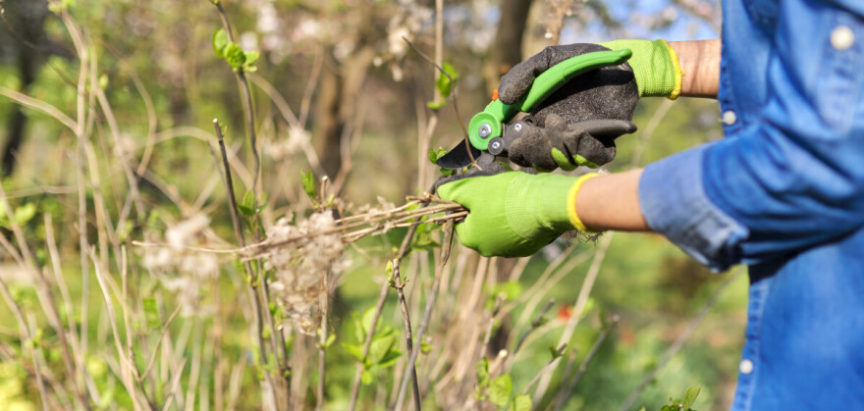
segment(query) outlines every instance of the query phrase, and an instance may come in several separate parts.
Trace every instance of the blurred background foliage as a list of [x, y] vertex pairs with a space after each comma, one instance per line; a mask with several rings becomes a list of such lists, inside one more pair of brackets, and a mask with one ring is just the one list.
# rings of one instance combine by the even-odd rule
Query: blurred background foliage
[[[439, 172], [426, 158], [429, 148], [451, 147], [463, 134], [452, 106], [455, 98], [463, 120], [484, 106], [499, 77], [510, 66], [550, 44], [636, 37], [681, 40], [717, 36], [720, 4], [696, 0], [488, 0], [443, 2], [443, 43], [435, 44], [435, 2], [420, 0], [247, 0], [222, 2], [242, 49], [261, 52], [256, 71], [250, 74], [262, 164], [262, 193], [266, 193], [265, 226], [286, 214], [307, 215], [313, 205], [301, 189], [300, 174], [307, 170], [330, 177], [332, 191], [349, 209], [368, 204], [403, 204], [405, 196], [424, 193]], [[80, 58], [58, 11], [62, 7], [89, 40], [99, 81], [120, 131], [114, 139], [107, 115], [91, 100], [88, 130], [97, 157], [89, 156], [85, 201], [95, 208], [101, 193], [109, 221], [124, 213], [131, 216], [123, 227], [112, 227], [111, 242], [128, 246], [133, 281], [128, 292], [139, 301], [139, 314], [119, 328], [136, 330], [143, 359], [160, 338], [160, 327], [181, 302], [178, 292], [165, 286], [164, 277], [146, 275], [142, 249], [130, 243], [204, 213], [221, 244], [232, 243], [230, 218], [211, 127], [214, 116], [225, 124], [227, 144], [244, 164], [235, 167], [241, 196], [253, 181], [240, 90], [232, 69], [214, 53], [210, 38], [223, 23], [210, 1], [66, 0], [49, 4], [40, 0], [4, 0], [0, 30], [0, 87], [46, 102], [75, 119]], [[703, 388], [694, 409], [727, 409], [731, 402], [745, 322], [746, 276], [736, 276], [679, 351], [663, 364], [664, 352], [679, 339], [730, 274], [712, 274], [656, 235], [607, 234], [609, 243], [581, 324], [573, 335], [573, 358], [584, 358], [611, 315], [618, 320], [562, 408], [616, 410], [656, 365], [663, 365], [629, 408], [657, 409], [692, 385]], [[12, 208], [2, 212], [22, 225], [39, 269], [50, 270], [45, 219], [50, 214], [64, 278], [72, 300], [90, 299], [88, 311], [60, 312], [90, 338], [90, 353], [85, 362], [99, 396], [96, 408], [133, 408], [108, 357], [115, 354], [97, 283], [82, 276], [78, 213], [78, 151], [75, 133], [40, 110], [0, 97], [3, 187]], [[210, 349], [229, 359], [194, 370], [187, 364], [178, 376], [187, 395], [174, 398], [171, 408], [220, 408], [218, 375], [236, 379], [233, 405], [244, 410], [260, 407], [258, 395], [240, 396], [260, 378], [250, 367], [233, 376], [226, 363], [254, 362], [248, 320], [235, 305], [245, 300], [243, 282], [230, 262], [220, 261], [222, 277], [186, 287], [202, 288], [189, 319], [177, 320], [165, 331], [172, 341], [218, 341], [212, 344], [183, 343], [177, 358], [195, 358]], [[375, 302], [388, 258], [405, 233], [364, 239], [346, 252], [351, 262], [334, 293], [330, 329], [337, 341], [327, 351], [326, 408], [345, 409], [356, 365], [344, 344], [356, 344], [354, 314], [361, 316]], [[618, 158], [606, 168], [615, 171], [646, 164], [692, 146], [722, 137], [716, 103], [708, 100], [641, 101], [635, 119], [640, 131], [620, 139]], [[527, 385], [548, 362], [593, 258], [582, 258], [546, 296], [554, 299], [545, 328], [518, 353], [510, 373], [515, 393]], [[40, 341], [22, 336], [8, 304], [0, 307], [0, 409], [36, 409], [43, 405], [25, 347]], [[62, 378], [57, 340], [42, 313], [31, 273], [6, 249], [0, 253], [0, 276], [33, 329], [41, 332], [47, 358], [38, 360]], [[495, 259], [507, 299], [517, 299], [565, 249], [570, 261], [595, 252], [603, 240], [569, 248], [562, 239], [527, 261], [519, 283], [508, 284], [506, 274], [515, 262]], [[438, 52], [458, 75], [457, 92], [449, 101], [435, 93], [436, 70], [408, 46], [403, 37], [432, 57]], [[360, 409], [372, 409], [397, 381], [386, 367], [361, 389]], [[129, 185], [116, 158], [131, 159], [141, 208], [128, 211]], [[493, 359], [518, 315], [519, 309], [498, 324], [488, 351]], [[146, 389], [161, 407], [169, 400], [168, 370]], [[102, 241], [100, 218], [91, 208], [83, 231], [96, 248]], [[381, 321], [399, 331], [402, 323], [395, 301], [387, 301]], [[317, 372], [311, 369], [297, 385], [312, 398]], [[99, 258], [115, 278], [121, 266], [110, 250]], [[427, 274], [435, 256], [431, 252], [411, 263]], [[313, 356], [314, 344], [297, 339], [293, 348]], [[424, 403], [433, 409], [449, 402], [428, 394]], [[537, 407], [554, 406], [552, 394], [534, 400]], [[485, 287], [490, 307], [502, 288]], [[409, 278], [409, 285], [428, 286], [429, 279]], [[412, 306], [423, 300], [412, 287]], [[557, 372], [547, 384], [560, 385]], [[9, 223], [0, 229], [11, 240]], [[461, 304], [455, 291], [449, 304]], [[429, 345], [445, 343], [431, 336]], [[309, 398], [298, 406], [315, 406]]]

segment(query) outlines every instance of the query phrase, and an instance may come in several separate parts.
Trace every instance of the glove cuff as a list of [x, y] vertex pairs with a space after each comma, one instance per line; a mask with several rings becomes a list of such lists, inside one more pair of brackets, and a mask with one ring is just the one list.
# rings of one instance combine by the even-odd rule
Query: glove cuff
[[573, 183], [568, 192], [567, 199], [567, 210], [569, 221], [577, 230], [585, 232], [589, 231], [577, 214], [576, 205], [576, 199], [580, 190], [584, 183], [592, 178], [597, 177], [598, 173], [588, 173], [581, 176]]
[[673, 100], [680, 95], [683, 72], [680, 67], [677, 55], [665, 40], [659, 39], [654, 41], [644, 40], [616, 40], [599, 44], [612, 50], [629, 49], [633, 52], [628, 62], [633, 70], [640, 97], [667, 97]]

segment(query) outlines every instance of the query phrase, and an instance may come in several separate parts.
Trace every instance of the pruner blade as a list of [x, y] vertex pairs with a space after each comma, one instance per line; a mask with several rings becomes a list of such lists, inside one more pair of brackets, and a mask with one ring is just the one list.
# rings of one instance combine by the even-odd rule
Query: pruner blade
[[465, 140], [461, 141], [448, 152], [436, 160], [437, 165], [443, 168], [452, 170], [459, 169], [466, 167], [469, 165], [481, 155], [481, 151], [469, 144], [466, 144]]

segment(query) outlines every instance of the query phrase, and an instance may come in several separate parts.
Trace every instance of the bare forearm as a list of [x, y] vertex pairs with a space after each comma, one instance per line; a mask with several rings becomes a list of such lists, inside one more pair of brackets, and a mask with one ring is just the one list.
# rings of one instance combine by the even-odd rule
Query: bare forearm
[[578, 193], [576, 200], [576, 211], [582, 221], [590, 230], [644, 231], [650, 230], [642, 214], [639, 202], [638, 189], [639, 180], [642, 173], [642, 168], [625, 172], [600, 176], [586, 181]]
[[676, 54], [683, 73], [682, 78], [682, 87], [681, 96], [696, 97], [716, 98], [719, 85], [720, 62], [721, 54], [721, 42], [718, 38], [710, 40], [688, 41], [668, 42]]

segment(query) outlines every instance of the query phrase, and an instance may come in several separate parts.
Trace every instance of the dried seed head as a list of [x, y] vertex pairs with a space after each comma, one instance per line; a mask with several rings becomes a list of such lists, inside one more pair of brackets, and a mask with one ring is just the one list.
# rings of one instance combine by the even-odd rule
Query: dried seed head
[[[270, 289], [285, 318], [289, 318], [297, 329], [306, 334], [314, 334], [320, 323], [322, 297], [326, 297], [328, 286], [328, 275], [336, 274], [343, 266], [342, 254], [344, 247], [340, 232], [335, 231], [336, 222], [329, 211], [311, 214], [308, 219], [295, 226], [290, 225], [287, 219], [281, 219], [267, 231], [267, 243], [279, 245], [266, 248], [265, 256], [267, 263], [267, 267], [275, 270], [275, 281], [271, 282]], [[304, 237], [296, 241], [285, 240]]]
[[[162, 248], [144, 248], [143, 264], [152, 274], [158, 277], [164, 289], [176, 293], [177, 302], [181, 307], [181, 316], [199, 315], [203, 314], [200, 303], [202, 297], [200, 290], [204, 287], [204, 283], [216, 277], [219, 270], [219, 263], [215, 255], [188, 250], [193, 246], [207, 246], [206, 239], [203, 234], [209, 227], [210, 219], [204, 215], [196, 215], [175, 225], [167, 230], [164, 235], [166, 241], [170, 247]], [[159, 234], [151, 232], [145, 236], [152, 239], [158, 239]]]

